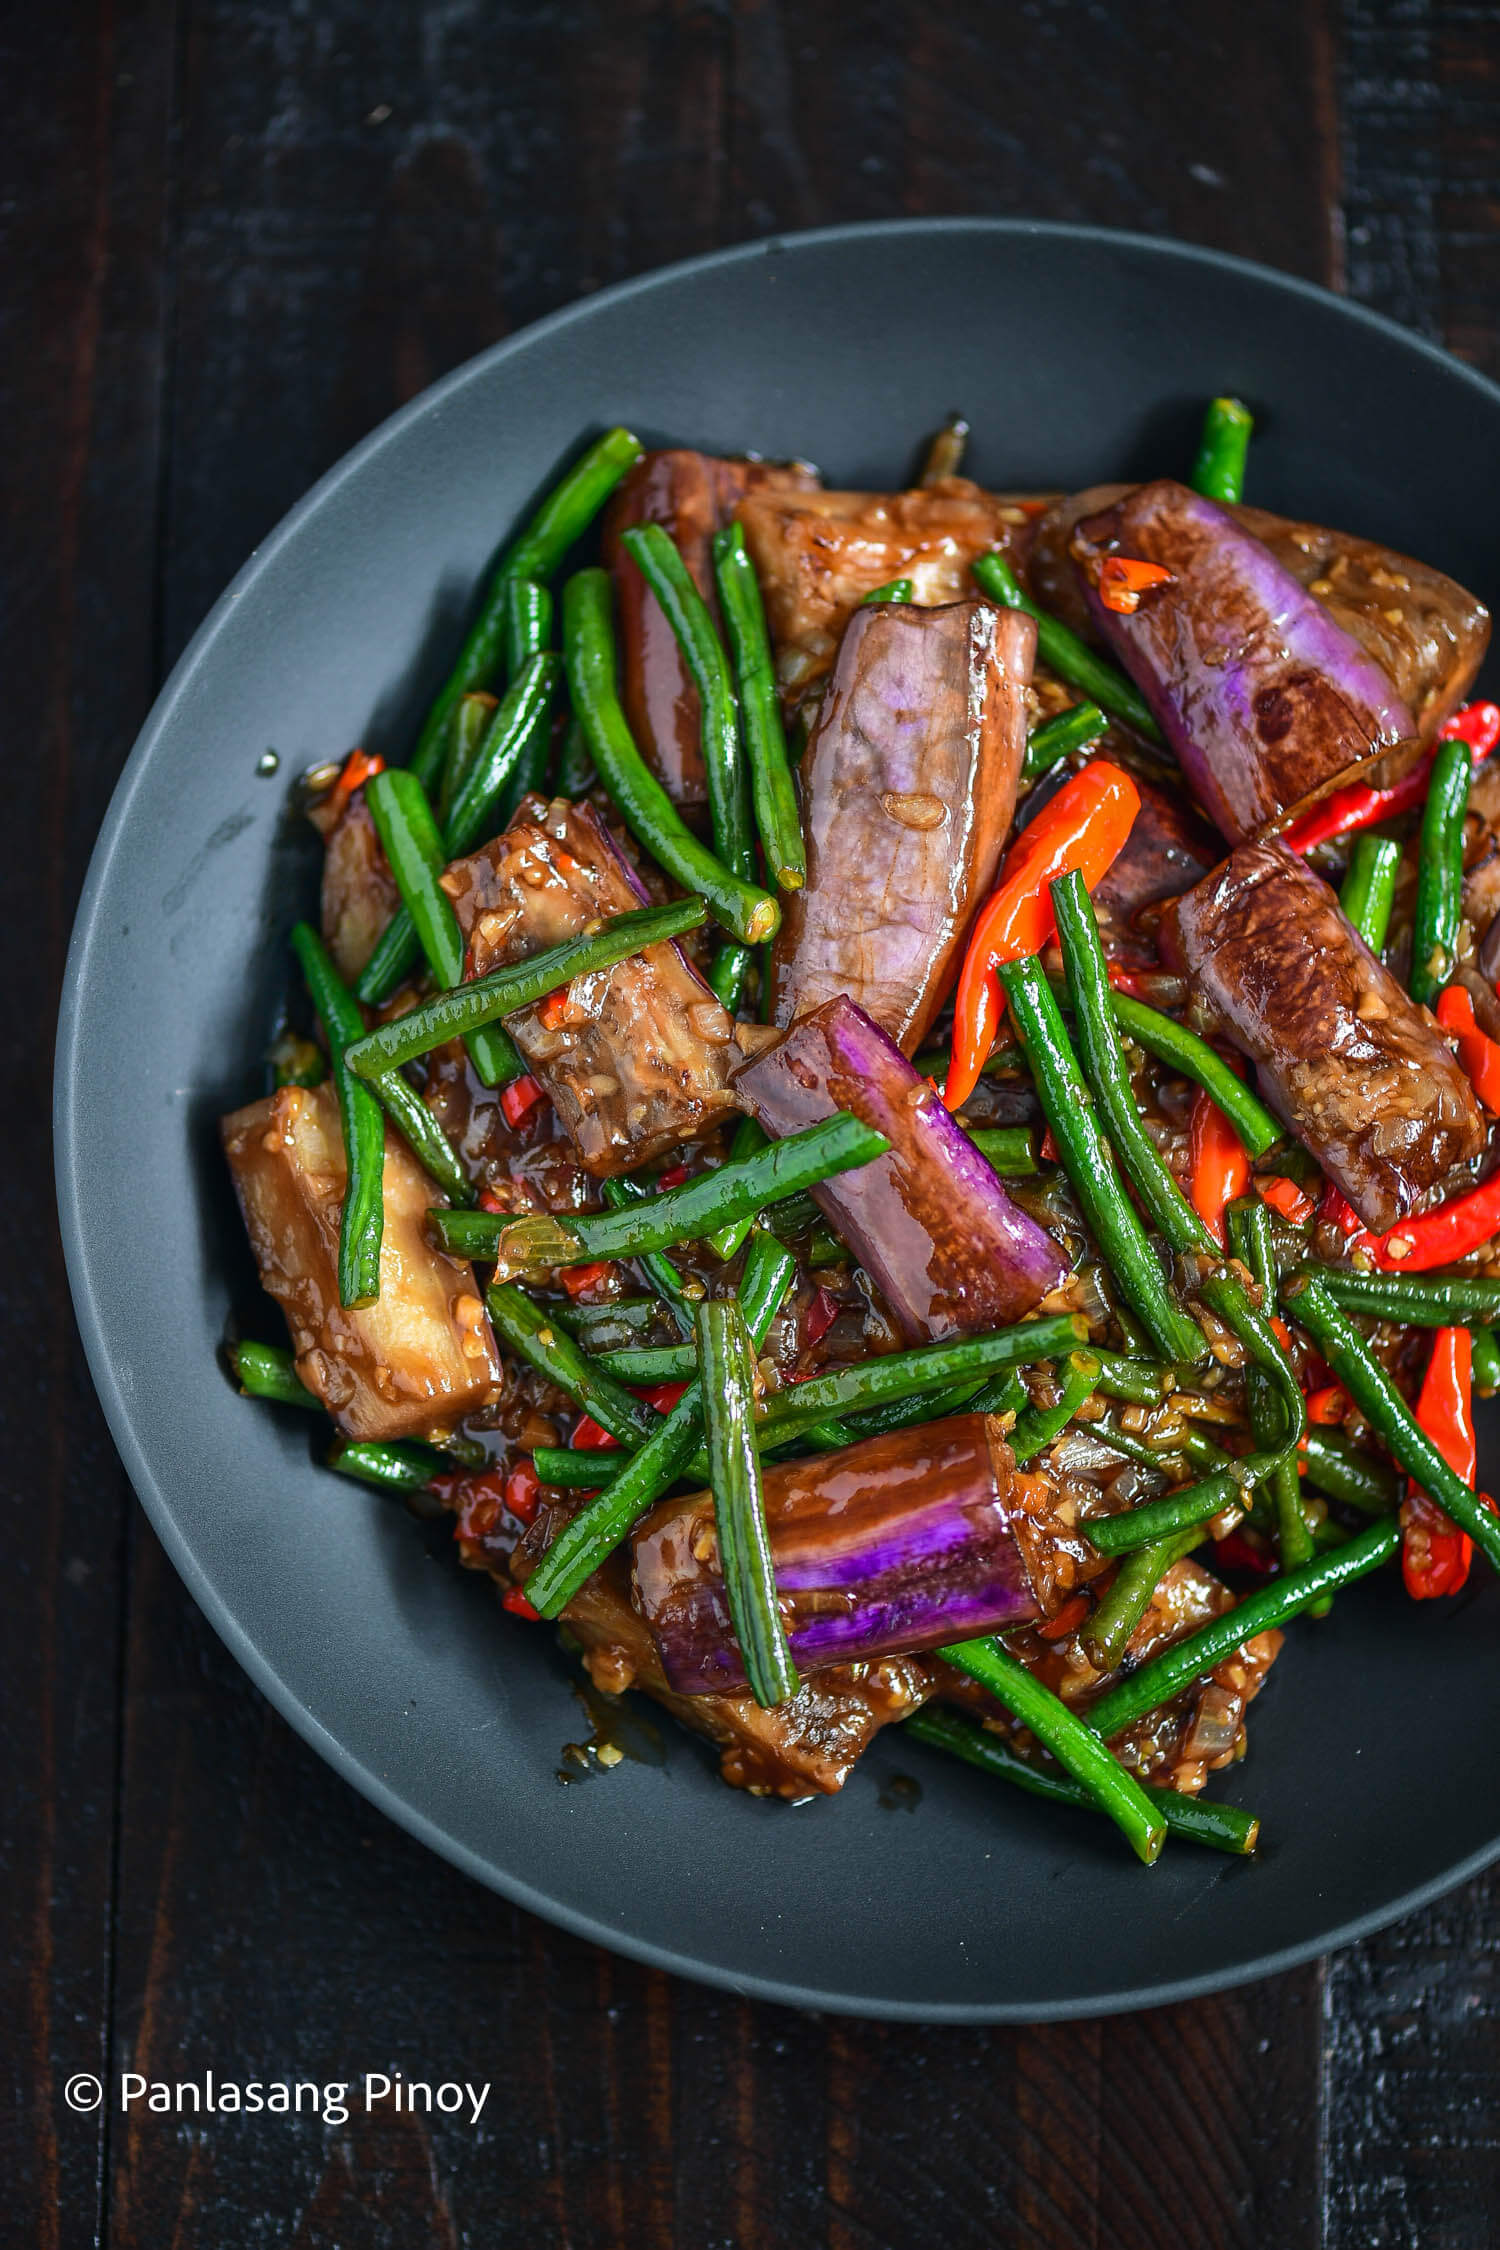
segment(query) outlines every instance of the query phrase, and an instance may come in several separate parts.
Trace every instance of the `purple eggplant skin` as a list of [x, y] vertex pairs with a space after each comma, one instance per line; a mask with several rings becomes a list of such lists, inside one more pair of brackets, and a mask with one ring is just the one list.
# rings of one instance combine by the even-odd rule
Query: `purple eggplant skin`
[[1053, 1238], [1012, 1202], [1000, 1180], [934, 1092], [890, 1039], [852, 1000], [841, 996], [796, 1022], [779, 1045], [736, 1071], [733, 1094], [773, 1139], [784, 1137], [843, 1109], [886, 1135], [891, 1149], [872, 1163], [824, 1182], [812, 1191], [833, 1226], [881, 1291], [908, 1342], [987, 1332], [1022, 1317], [1067, 1279], [1068, 1265]]
[[[1428, 747], [1442, 721], [1465, 700], [1478, 673], [1490, 638], [1490, 616], [1484, 605], [1462, 585], [1431, 566], [1358, 535], [1238, 505], [1228, 511], [1243, 529], [1254, 536], [1380, 668], [1415, 720], [1418, 742]], [[1027, 586], [1040, 605], [1089, 638], [1100, 637], [1068, 546], [1077, 523], [1120, 504], [1135, 488], [1108, 484], [1076, 494], [1056, 504], [1039, 522], [1026, 566]]]
[[857, 608], [847, 625], [801, 766], [802, 809], [808, 856], [807, 886], [786, 896], [772, 963], [772, 1017], [783, 1026], [841, 993], [850, 995], [908, 1053], [914, 1052], [934, 1018], [970, 923], [993, 882], [1013, 815], [1023, 755], [1036, 627], [1025, 615], [971, 600], [928, 609], [898, 603]]
[[[1043, 1614], [1024, 1543], [1045, 1531], [1046, 1481], [1019, 1473], [995, 1418], [972, 1413], [873, 1438], [849, 1448], [772, 1468], [763, 1477], [764, 1510], [778, 1590], [792, 1654], [801, 1671], [895, 1655], [1025, 1624]], [[661, 1503], [640, 1525], [634, 1539], [633, 1601], [653, 1633], [668, 1687], [684, 1695], [733, 1692], [745, 1679], [718, 1564], [712, 1495], [706, 1492]]]
[[[1113, 507], [1077, 523], [1069, 547], [1098, 630], [1143, 692], [1200, 804], [1231, 844], [1245, 841], [1401, 745], [1414, 746], [1415, 722], [1382, 670], [1258, 539], [1246, 532], [1226, 509], [1168, 478], [1141, 487]], [[1114, 554], [1162, 565], [1171, 577], [1146, 591], [1129, 615], [1106, 608], [1097, 593], [1102, 564]]]
[[1161, 929], [1163, 954], [1188, 978], [1199, 1015], [1258, 1066], [1260, 1093], [1327, 1171], [1366, 1226], [1382, 1233], [1406, 1214], [1453, 1166], [1478, 1154], [1486, 1131], [1470, 1085], [1432, 1022], [1363, 943], [1342, 913], [1333, 890], [1284, 845], [1274, 840], [1240, 846], [1215, 872], [1167, 910]]

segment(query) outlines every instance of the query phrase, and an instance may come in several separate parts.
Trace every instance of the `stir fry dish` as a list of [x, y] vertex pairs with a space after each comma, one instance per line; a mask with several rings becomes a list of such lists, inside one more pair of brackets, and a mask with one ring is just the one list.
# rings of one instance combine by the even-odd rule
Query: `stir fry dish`
[[730, 1785], [791, 1800], [835, 1792], [887, 1726], [1044, 1797], [1105, 1812], [1148, 1865], [1168, 1834], [1245, 1855], [1255, 1816], [1202, 1795], [1207, 1777], [1246, 1754], [1246, 1716], [1296, 1619], [1304, 1636], [1359, 1577], [1388, 1568], [1415, 1601], [1456, 1595], [1474, 1558], [1500, 1568], [1500, 1513], [1477, 1488], [1473, 1404], [1500, 1372], [1500, 706], [1470, 699], [1490, 631], [1486, 609], [1442, 572], [1366, 540], [1245, 504], [1251, 415], [1217, 399], [1190, 475], [1072, 493], [989, 493], [961, 475], [965, 424], [940, 431], [912, 490], [830, 491], [809, 466], [644, 449], [622, 428], [591, 444], [498, 559], [467, 638], [403, 765], [356, 750], [301, 785], [325, 847], [320, 920], [292, 930], [295, 1000], [270, 1052], [270, 1091], [223, 1120], [222, 1139], [259, 1270], [291, 1340], [229, 1345], [244, 1392], [331, 1419], [328, 1465], [451, 1521], [462, 1562], [491, 1576], [514, 1619], [553, 1622], [602, 1697], [640, 1688], [713, 1746]]

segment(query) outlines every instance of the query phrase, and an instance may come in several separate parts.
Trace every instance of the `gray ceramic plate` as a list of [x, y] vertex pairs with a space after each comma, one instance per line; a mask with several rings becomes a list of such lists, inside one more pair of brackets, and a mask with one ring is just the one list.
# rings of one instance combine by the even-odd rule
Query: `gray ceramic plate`
[[[72, 942], [56, 1075], [58, 1181], [69, 1268], [91, 1367], [128, 1472], [178, 1568], [216, 1628], [275, 1706], [356, 1786], [439, 1852], [521, 1903], [607, 1945], [738, 1990], [858, 2013], [975, 2019], [1091, 2013], [1200, 1991], [1277, 1968], [1366, 1930], [1479, 1868], [1500, 1850], [1492, 1750], [1500, 1724], [1500, 1593], [1488, 1583], [1455, 1609], [1409, 1605], [1394, 1584], [1362, 1588], [1294, 1637], [1253, 1717], [1250, 1760], [1215, 1786], [1261, 1811], [1267, 1842], [1253, 1866], [1178, 1847], [1146, 1873], [1105, 1822], [1050, 1809], [885, 1736], [840, 1798], [792, 1809], [725, 1790], [700, 1746], [668, 1727], [665, 1759], [561, 1788], [557, 1753], [581, 1721], [550, 1633], [513, 1621], [400, 1510], [314, 1466], [306, 1422], [238, 1399], [215, 1358], [231, 1305], [252, 1294], [247, 1253], [215, 1145], [215, 1118], [258, 1089], [257, 1061], [285, 974], [284, 931], [314, 895], [315, 856], [286, 809], [291, 776], [356, 741], [399, 754], [450, 656], [472, 586], [499, 539], [588, 431], [618, 419], [651, 440], [815, 458], [834, 481], [888, 484], [906, 474], [918, 440], [958, 405], [974, 422], [973, 473], [990, 484], [1072, 484], [1187, 464], [1203, 399], [1231, 388], [1256, 406], [1255, 501], [1376, 535], [1439, 564], [1495, 602], [1500, 576], [1477, 464], [1500, 457], [1500, 392], [1420, 342], [1318, 291], [1225, 258], [1106, 232], [960, 220], [824, 232], [735, 250], [609, 291], [501, 345], [416, 400], [332, 471], [249, 561], [173, 673], [127, 766], [99, 841]], [[882, 1809], [882, 1787], [900, 1772], [921, 1777], [916, 1811]]]

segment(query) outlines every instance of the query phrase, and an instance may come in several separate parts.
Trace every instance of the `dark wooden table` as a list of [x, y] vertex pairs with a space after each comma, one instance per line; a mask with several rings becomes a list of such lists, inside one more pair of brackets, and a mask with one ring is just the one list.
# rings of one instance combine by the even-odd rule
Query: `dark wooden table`
[[[724, 242], [829, 220], [966, 210], [1072, 217], [1191, 237], [1334, 283], [1500, 374], [1500, 7], [1463, 0], [1103, 0], [878, 0], [427, 0], [60, 0], [11, 12], [3, 40], [5, 623], [5, 939], [20, 968], [4, 1018], [12, 1167], [0, 1210], [0, 1410], [9, 1512], [3, 1607], [5, 2053], [0, 2239], [29, 2246], [454, 2245], [701, 2250], [983, 2250], [1160, 2250], [1473, 2250], [1500, 2239], [1500, 1892], [1488, 1881], [1332, 1960], [1196, 2006], [1052, 2029], [877, 2028], [741, 2002], [609, 1958], [488, 1895], [389, 1826], [306, 1750], [236, 1669], [187, 1598], [130, 1495], [95, 1406], [74, 1333], [51, 1211], [46, 1088], [63, 948], [89, 848], [122, 760], [165, 670], [245, 554], [321, 471], [401, 400], [513, 327], [623, 275]], [[494, 2082], [479, 2125], [378, 2112], [348, 2123], [72, 2114], [62, 2091], [74, 2071], [197, 2077], [353, 2079], [366, 2070]], [[1494, 464], [1476, 465], [1475, 506], [1494, 506]]]

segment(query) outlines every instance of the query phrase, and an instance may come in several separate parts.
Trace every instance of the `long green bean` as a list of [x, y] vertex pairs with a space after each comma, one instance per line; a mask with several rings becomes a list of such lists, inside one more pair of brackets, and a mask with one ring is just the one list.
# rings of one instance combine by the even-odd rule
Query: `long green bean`
[[1050, 670], [1104, 711], [1124, 721], [1150, 742], [1161, 744], [1161, 732], [1142, 694], [1125, 674], [1093, 651], [1066, 626], [1036, 605], [1020, 586], [1008, 561], [996, 550], [979, 557], [972, 566], [973, 575], [983, 592], [999, 605], [1022, 610], [1036, 621], [1038, 654]]
[[1473, 1381], [1476, 1392], [1483, 1397], [1491, 1397], [1500, 1387], [1500, 1337], [1493, 1328], [1481, 1325], [1471, 1328], [1472, 1347]]
[[1073, 751], [1087, 746], [1104, 733], [1109, 723], [1105, 714], [1094, 702], [1084, 701], [1040, 724], [1028, 737], [1023, 765], [1023, 777], [1036, 779]]
[[[596, 1497], [565, 1527], [527, 1583], [527, 1594], [542, 1615], [555, 1617], [643, 1515], [687, 1467], [703, 1434], [702, 1390], [696, 1377], [674, 1407], [634, 1455], [605, 1454], [587, 1488], [599, 1487]], [[796, 1268], [792, 1256], [772, 1238], [757, 1230], [748, 1249], [737, 1299], [754, 1350], [759, 1351]], [[539, 1448], [534, 1465], [542, 1482], [576, 1482], [579, 1454], [570, 1457]]]
[[1088, 1352], [1071, 1353], [1061, 1366], [1060, 1396], [1051, 1407], [1030, 1408], [1019, 1415], [1010, 1435], [1009, 1442], [1018, 1465], [1023, 1465], [1040, 1453], [1063, 1432], [1096, 1388], [1099, 1371], [1098, 1361]]
[[423, 1168], [456, 1207], [467, 1207], [475, 1201], [475, 1193], [460, 1160], [436, 1114], [400, 1071], [387, 1071], [365, 1080]]
[[1119, 1026], [1142, 1048], [1171, 1069], [1202, 1087], [1222, 1110], [1252, 1158], [1264, 1156], [1284, 1138], [1284, 1128], [1207, 1043], [1176, 1020], [1124, 993], [1112, 990], [1111, 1003]]
[[661, 1319], [661, 1307], [652, 1295], [613, 1298], [597, 1304], [554, 1304], [549, 1308], [553, 1321], [573, 1334], [587, 1352], [596, 1353], [640, 1344]]
[[1240, 401], [1230, 396], [1211, 399], [1205, 413], [1200, 443], [1190, 480], [1194, 491], [1223, 505], [1236, 505], [1242, 498], [1249, 442], [1254, 426], [1252, 414]]
[[380, 1256], [384, 1225], [383, 1189], [385, 1126], [378, 1101], [350, 1067], [349, 1054], [364, 1032], [357, 1002], [344, 984], [321, 938], [306, 922], [298, 922], [291, 934], [291, 943], [327, 1037], [344, 1141], [346, 1180], [340, 1220], [338, 1278], [340, 1305], [349, 1310], [375, 1303], [380, 1291]]
[[[1228, 1241], [1232, 1253], [1249, 1272], [1262, 1292], [1262, 1307], [1269, 1319], [1276, 1311], [1278, 1279], [1269, 1210], [1258, 1197], [1236, 1199], [1227, 1212]], [[1276, 1523], [1278, 1558], [1283, 1570], [1295, 1568], [1310, 1558], [1314, 1548], [1302, 1507], [1295, 1453], [1283, 1452], [1267, 1478]], [[1288, 1396], [1284, 1385], [1277, 1386], [1263, 1369], [1253, 1366], [1246, 1371], [1246, 1398], [1253, 1441], [1257, 1447], [1275, 1448], [1281, 1440], [1285, 1422], [1283, 1403]]]
[[1103, 1554], [1118, 1555], [1157, 1543], [1205, 1523], [1231, 1506], [1248, 1507], [1250, 1494], [1287, 1457], [1283, 1451], [1249, 1453], [1235, 1460], [1233, 1465], [1183, 1489], [1114, 1514], [1090, 1519], [1084, 1528], [1091, 1542]]
[[[554, 604], [549, 586], [530, 579], [513, 578], [508, 591], [506, 615], [506, 658], [508, 678], [517, 680], [529, 664], [549, 650], [552, 644]], [[495, 806], [495, 826], [501, 830], [508, 827], [525, 796], [544, 789], [551, 746], [551, 707], [536, 713]]]
[[[537, 729], [547, 735], [559, 673], [558, 658], [548, 651], [533, 657], [520, 673], [491, 717], [474, 758], [457, 787], [450, 812], [442, 824], [442, 850], [448, 862], [469, 853], [497, 823], [496, 807]], [[383, 931], [356, 983], [357, 996], [367, 1004], [377, 1004], [390, 996], [415, 964], [421, 949], [410, 915], [404, 903]]]
[[1346, 1268], [1306, 1261], [1299, 1269], [1316, 1277], [1337, 1305], [1347, 1312], [1423, 1327], [1489, 1325], [1500, 1319], [1500, 1281], [1472, 1275], [1358, 1273]]
[[1413, 918], [1409, 989], [1416, 1002], [1431, 1007], [1451, 977], [1462, 909], [1464, 828], [1472, 770], [1472, 748], [1460, 739], [1440, 740], [1434, 754], [1421, 828]]
[[1097, 1387], [1104, 1394], [1135, 1404], [1150, 1406], [1157, 1405], [1176, 1388], [1177, 1376], [1175, 1368], [1122, 1353], [1090, 1347], [1100, 1366]]
[[[436, 981], [449, 990], [463, 983], [465, 944], [451, 901], [440, 883], [445, 861], [443, 840], [422, 787], [410, 771], [400, 769], [379, 773], [366, 786], [366, 800], [399, 890]], [[499, 1086], [522, 1074], [524, 1064], [509, 1037], [498, 1024], [487, 1023], [468, 1032], [464, 1042], [477, 1075], [486, 1086]]]
[[549, 580], [626, 473], [642, 456], [643, 448], [632, 434], [617, 427], [596, 441], [542, 502], [517, 539], [503, 553], [487, 585], [480, 608], [447, 681], [430, 708], [408, 765], [424, 787], [435, 781], [446, 749], [448, 727], [454, 707], [465, 693], [492, 685], [503, 663], [510, 583], [517, 578]]
[[536, 1447], [533, 1458], [539, 1480], [544, 1485], [555, 1488], [592, 1490], [605, 1486], [619, 1471], [625, 1457], [618, 1449]]
[[359, 1441], [342, 1439], [337, 1439], [326, 1457], [326, 1464], [340, 1473], [389, 1491], [408, 1493], [427, 1489], [436, 1475], [451, 1471], [453, 1463], [431, 1447], [415, 1440]]
[[758, 581], [739, 523], [735, 523], [715, 535], [712, 552], [719, 602], [733, 660], [750, 775], [753, 808], [768, 867], [779, 889], [795, 889], [806, 883], [806, 855], [782, 718], [773, 658]]
[[[686, 1280], [670, 1259], [661, 1251], [637, 1251], [635, 1261], [677, 1326], [682, 1337], [690, 1339], [693, 1333], [693, 1309], [697, 1299], [704, 1294], [704, 1284], [695, 1277]], [[606, 1207], [614, 1212], [633, 1208], [649, 1200], [654, 1191], [642, 1182], [626, 1175], [601, 1182], [601, 1194]]]
[[1146, 1796], [1139, 1782], [1114, 1759], [1098, 1736], [994, 1637], [943, 1646], [938, 1655], [976, 1680], [1024, 1725], [1119, 1827], [1144, 1865], [1154, 1864], [1167, 1831], [1164, 1815]]
[[1082, 1629], [1082, 1639], [1094, 1663], [1104, 1672], [1113, 1671], [1122, 1661], [1130, 1641], [1166, 1572], [1203, 1542], [1202, 1525], [1194, 1525], [1124, 1556], [1095, 1612]]
[[1124, 1294], [1165, 1359], [1190, 1363], [1205, 1356], [1203, 1334], [1174, 1298], [1141, 1223], [1124, 1189], [1069, 1043], [1058, 1006], [1035, 958], [1003, 964], [998, 973], [1045, 1112], [1071, 1183], [1091, 1228]]
[[1301, 1453], [1309, 1486], [1367, 1515], [1388, 1514], [1398, 1503], [1401, 1482], [1388, 1464], [1359, 1448], [1340, 1433], [1324, 1428], [1310, 1426], [1304, 1436]]
[[1004, 1177], [1032, 1176], [1040, 1169], [1034, 1132], [1023, 1126], [1003, 1126], [991, 1128], [968, 1128], [968, 1137], [997, 1174]]
[[1371, 1525], [1336, 1550], [1258, 1589], [1234, 1607], [1161, 1652], [1104, 1694], [1087, 1712], [1088, 1725], [1107, 1741], [1181, 1691], [1250, 1639], [1284, 1623], [1324, 1595], [1332, 1594], [1390, 1559], [1400, 1547], [1400, 1525], [1393, 1516]]
[[292, 1353], [286, 1348], [242, 1340], [226, 1347], [226, 1358], [245, 1395], [272, 1402], [319, 1412], [325, 1411], [321, 1400], [303, 1385], [297, 1374]]
[[[903, 1723], [903, 1735], [954, 1756], [988, 1774], [1006, 1780], [1047, 1801], [1094, 1810], [1102, 1809], [1088, 1790], [1065, 1774], [1024, 1759], [1002, 1736], [949, 1709], [928, 1704]], [[1259, 1818], [1233, 1805], [1185, 1795], [1171, 1788], [1142, 1785], [1147, 1801], [1160, 1812], [1170, 1836], [1238, 1856], [1252, 1855], [1259, 1839]]]
[[563, 590], [564, 663], [573, 710], [583, 725], [598, 773], [628, 829], [665, 870], [687, 890], [701, 894], [721, 923], [744, 944], [758, 944], [774, 935], [781, 917], [775, 899], [729, 869], [688, 830], [661, 785], [648, 770], [634, 742], [618, 698], [610, 580], [603, 570], [588, 568], [568, 579]]
[[567, 1332], [553, 1325], [547, 1313], [511, 1283], [492, 1284], [486, 1300], [493, 1327], [502, 1344], [570, 1398], [623, 1445], [639, 1447], [653, 1435], [662, 1420], [655, 1410], [633, 1396], [587, 1357]]
[[[747, 1115], [739, 1120], [731, 1141], [729, 1159], [731, 1163], [743, 1162], [768, 1146], [768, 1137], [756, 1120]], [[738, 1252], [755, 1221], [752, 1215], [728, 1223], [707, 1237], [710, 1247], [722, 1261], [727, 1262]]]
[[914, 587], [911, 577], [898, 577], [872, 589], [861, 597], [860, 606], [878, 606], [892, 603], [907, 604], [912, 602]]
[[1492, 1566], [1500, 1570], [1500, 1518], [1481, 1502], [1473, 1489], [1456, 1474], [1416, 1418], [1383, 1366], [1376, 1360], [1347, 1316], [1341, 1311], [1318, 1278], [1300, 1273], [1288, 1285], [1282, 1298], [1288, 1314], [1308, 1330], [1329, 1367], [1399, 1465], [1443, 1511], [1481, 1547]]
[[659, 1346], [629, 1346], [598, 1351], [595, 1355], [600, 1366], [613, 1377], [631, 1386], [649, 1386], [691, 1378], [697, 1371], [696, 1347], [690, 1340], [681, 1343]]
[[800, 1685], [780, 1610], [754, 1434], [755, 1356], [751, 1339], [739, 1306], [727, 1300], [706, 1300], [697, 1307], [696, 1330], [721, 1573], [734, 1636], [739, 1647], [750, 1692], [760, 1707], [771, 1708], [792, 1698]]
[[351, 1050], [352, 1067], [363, 1077], [400, 1067], [453, 1038], [496, 1025], [499, 1018], [528, 1007], [577, 977], [607, 967], [649, 946], [683, 934], [705, 921], [703, 901], [690, 898], [615, 915], [592, 931], [479, 977], [465, 980], [367, 1034]]
[[445, 829], [456, 793], [472, 768], [497, 707], [497, 698], [486, 691], [476, 691], [462, 697], [456, 707], [450, 724], [449, 741], [443, 764], [437, 806], [439, 820]]
[[503, 1214], [441, 1212], [433, 1215], [433, 1229], [442, 1246], [461, 1255], [494, 1258], [500, 1278], [542, 1267], [559, 1267], [632, 1256], [700, 1238], [748, 1212], [753, 1213], [816, 1182], [870, 1162], [889, 1146], [883, 1136], [847, 1113], [838, 1113], [739, 1162], [727, 1164], [626, 1209], [582, 1214], [566, 1219], [544, 1213], [511, 1218]]
[[1383, 952], [1394, 903], [1397, 876], [1402, 854], [1400, 845], [1392, 837], [1366, 832], [1356, 837], [1348, 869], [1340, 893], [1340, 908], [1361, 938], [1378, 958]]

